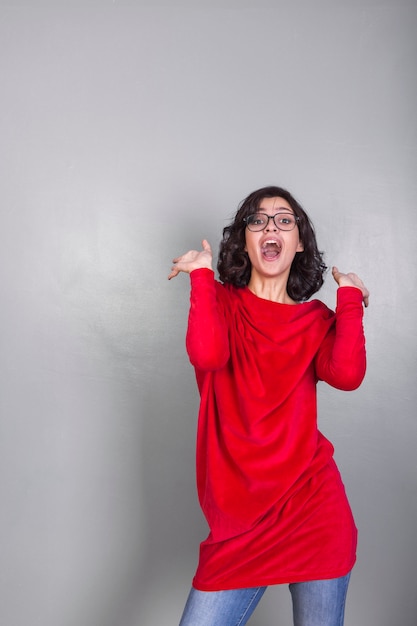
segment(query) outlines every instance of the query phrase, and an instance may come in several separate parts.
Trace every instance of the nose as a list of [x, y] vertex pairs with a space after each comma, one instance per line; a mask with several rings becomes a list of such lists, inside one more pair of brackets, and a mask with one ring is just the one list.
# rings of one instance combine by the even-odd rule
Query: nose
[[274, 216], [268, 216], [268, 222], [265, 229], [267, 231], [274, 231], [278, 230], [274, 220]]

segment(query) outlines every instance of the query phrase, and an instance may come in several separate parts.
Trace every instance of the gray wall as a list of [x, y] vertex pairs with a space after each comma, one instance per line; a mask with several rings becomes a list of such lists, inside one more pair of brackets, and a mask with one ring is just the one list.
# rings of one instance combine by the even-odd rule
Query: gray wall
[[[358, 391], [346, 394], [320, 386], [321, 427], [334, 443], [360, 533], [359, 557], [351, 585], [346, 626], [414, 626], [417, 612], [415, 576], [416, 546], [416, 239], [416, 1], [397, 0], [317, 1], [244, 0], [161, 2], [91, 1], [78, 2], [0, 1], [1, 308], [0, 487], [0, 623], [9, 626], [169, 626], [178, 622], [206, 528], [196, 502], [194, 483], [194, 439], [198, 399], [184, 344], [188, 299], [188, 276], [167, 282], [171, 258], [208, 238], [217, 250], [221, 230], [245, 194], [268, 183], [290, 188], [312, 215], [328, 263], [359, 272], [372, 291], [371, 304], [365, 318], [369, 363], [367, 379]], [[252, 622], [256, 626], [289, 625], [290, 601], [286, 588], [270, 588]], [[333, 308], [336, 290], [329, 277], [319, 297]]]

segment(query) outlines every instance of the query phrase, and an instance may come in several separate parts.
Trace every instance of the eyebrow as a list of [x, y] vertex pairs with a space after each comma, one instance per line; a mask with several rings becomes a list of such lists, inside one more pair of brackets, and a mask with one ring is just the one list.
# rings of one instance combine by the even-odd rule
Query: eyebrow
[[[276, 210], [276, 213], [284, 212], [288, 212], [289, 213], [294, 214], [294, 212], [291, 208], [283, 207], [277, 207], [273, 210]], [[267, 211], [267, 209], [263, 207], [259, 207], [257, 210], [257, 212], [263, 212]]]

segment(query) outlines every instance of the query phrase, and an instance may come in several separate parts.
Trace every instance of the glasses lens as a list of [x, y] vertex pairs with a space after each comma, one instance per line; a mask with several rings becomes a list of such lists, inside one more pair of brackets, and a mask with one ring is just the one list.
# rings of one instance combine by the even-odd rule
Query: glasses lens
[[278, 213], [274, 219], [276, 226], [280, 229], [285, 231], [291, 230], [295, 227], [296, 219], [293, 215], [285, 213]]
[[255, 213], [257, 214], [250, 215], [246, 218], [246, 222], [248, 227], [251, 231], [259, 231], [263, 230], [266, 226], [268, 219], [267, 215], [260, 213]]

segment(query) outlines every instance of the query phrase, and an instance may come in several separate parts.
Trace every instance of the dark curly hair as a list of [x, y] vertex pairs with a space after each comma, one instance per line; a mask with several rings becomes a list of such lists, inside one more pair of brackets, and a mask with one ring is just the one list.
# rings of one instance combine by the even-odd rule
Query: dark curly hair
[[305, 301], [320, 289], [324, 281], [324, 274], [327, 268], [323, 261], [323, 253], [318, 250], [314, 227], [307, 214], [301, 206], [287, 190], [274, 186], [269, 186], [257, 190], [248, 195], [240, 204], [232, 222], [223, 229], [223, 238], [221, 242], [217, 267], [221, 281], [239, 287], [244, 287], [249, 283], [252, 266], [245, 248], [246, 238], [245, 234], [246, 226], [244, 219], [258, 210], [261, 202], [264, 198], [280, 197], [285, 199], [291, 207], [295, 215], [299, 217], [298, 225], [300, 237], [304, 250], [296, 253], [290, 272], [287, 287], [288, 295], [295, 301]]

